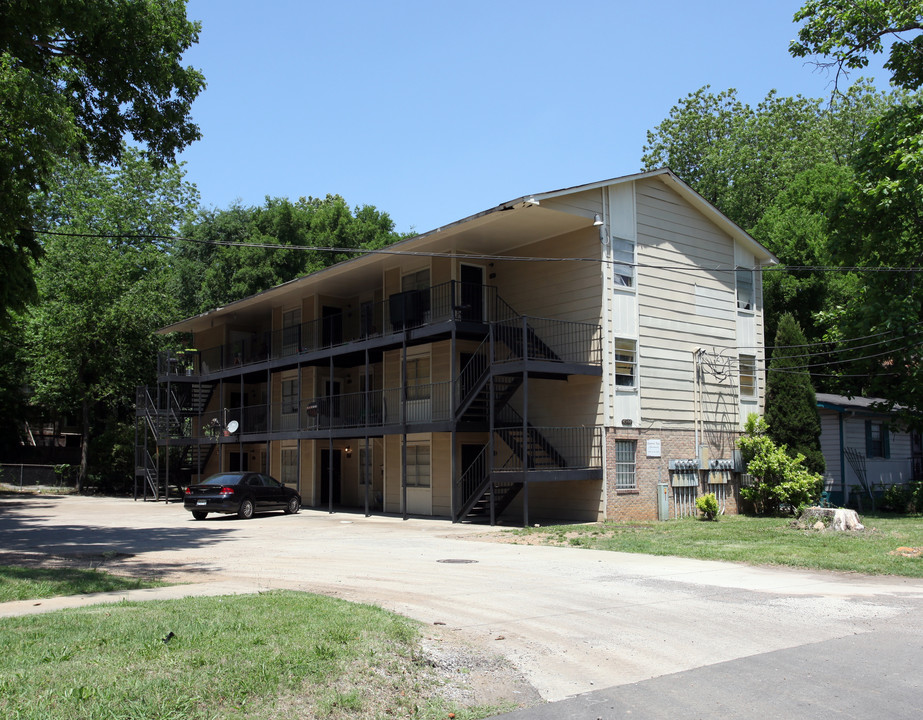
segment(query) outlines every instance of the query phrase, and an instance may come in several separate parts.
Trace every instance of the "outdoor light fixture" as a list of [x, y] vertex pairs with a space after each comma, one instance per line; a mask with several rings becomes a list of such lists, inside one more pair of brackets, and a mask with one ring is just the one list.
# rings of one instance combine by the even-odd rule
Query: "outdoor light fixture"
[[594, 216], [594, 220], [593, 225], [594, 227], [598, 227], [603, 225], [603, 221], [600, 215], [601, 214], [596, 213]]
[[348, 444], [345, 448], [345, 452], [347, 459], [351, 457], [352, 450], [351, 448]]

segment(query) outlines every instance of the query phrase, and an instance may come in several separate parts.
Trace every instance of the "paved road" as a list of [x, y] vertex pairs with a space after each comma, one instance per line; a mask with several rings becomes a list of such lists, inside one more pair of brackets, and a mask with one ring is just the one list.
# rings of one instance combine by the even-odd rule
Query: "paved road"
[[[194, 587], [137, 593], [137, 597], [175, 593], [223, 593], [285, 588], [313, 591], [380, 605], [428, 623], [438, 623], [507, 655], [548, 701], [567, 700], [512, 717], [586, 718], [635, 717], [749, 717], [758, 712], [795, 717], [822, 712], [838, 717], [909, 717], [923, 701], [918, 673], [923, 661], [923, 635], [918, 620], [923, 601], [923, 581], [749, 567], [735, 564], [558, 548], [510, 545], [490, 541], [495, 530], [430, 521], [304, 511], [296, 516], [264, 515], [248, 521], [219, 517], [196, 523], [180, 506], [82, 497], [6, 496], [0, 500], [0, 552], [94, 556], [117, 555], [121, 564], [196, 580]], [[86, 597], [0, 605], [0, 615], [44, 611], [86, 602]]]

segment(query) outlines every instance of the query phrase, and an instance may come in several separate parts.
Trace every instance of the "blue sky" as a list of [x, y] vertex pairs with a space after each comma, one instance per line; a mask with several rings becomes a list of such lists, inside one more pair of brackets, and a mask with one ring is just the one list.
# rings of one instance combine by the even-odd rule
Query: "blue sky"
[[[204, 72], [209, 85], [192, 106], [204, 138], [183, 153], [188, 179], [198, 185], [205, 208], [261, 204], [266, 196], [288, 197], [342, 195], [351, 206], [370, 204], [392, 215], [398, 231], [424, 232], [522, 195], [596, 181], [638, 171], [647, 131], [661, 122], [680, 98], [709, 83], [715, 92], [734, 87], [743, 101], [756, 105], [773, 88], [783, 95], [829, 97], [831, 77], [786, 52], [798, 29], [791, 21], [801, 1], [662, 0], [658, 3], [589, 0], [513, 2], [469, 0], [457, 3], [269, 0], [189, 0], [187, 16], [203, 24], [199, 42], [184, 59]], [[886, 78], [877, 60], [866, 75]]]

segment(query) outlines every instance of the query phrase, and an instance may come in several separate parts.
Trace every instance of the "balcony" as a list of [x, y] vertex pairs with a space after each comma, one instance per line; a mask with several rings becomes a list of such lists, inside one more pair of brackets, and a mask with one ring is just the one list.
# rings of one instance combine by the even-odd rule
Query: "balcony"
[[333, 352], [354, 350], [356, 343], [379, 340], [379, 345], [401, 342], [403, 332], [450, 323], [463, 324], [470, 328], [481, 328], [482, 335], [492, 326], [496, 341], [496, 362], [524, 360], [591, 365], [601, 365], [601, 333], [598, 325], [520, 316], [498, 296], [496, 288], [452, 281], [430, 288], [393, 294], [384, 302], [370, 303], [316, 320], [273, 331], [252, 333], [248, 338], [217, 347], [160, 354], [158, 365], [158, 375], [202, 378], [224, 371], [243, 368], [278, 360], [316, 360]]

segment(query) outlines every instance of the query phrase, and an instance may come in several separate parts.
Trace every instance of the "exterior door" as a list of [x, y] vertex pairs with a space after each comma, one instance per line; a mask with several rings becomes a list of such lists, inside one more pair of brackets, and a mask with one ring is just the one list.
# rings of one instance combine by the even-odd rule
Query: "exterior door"
[[480, 322], [484, 320], [484, 268], [479, 266], [462, 264], [460, 270], [461, 287], [460, 292], [460, 306], [459, 319]]

